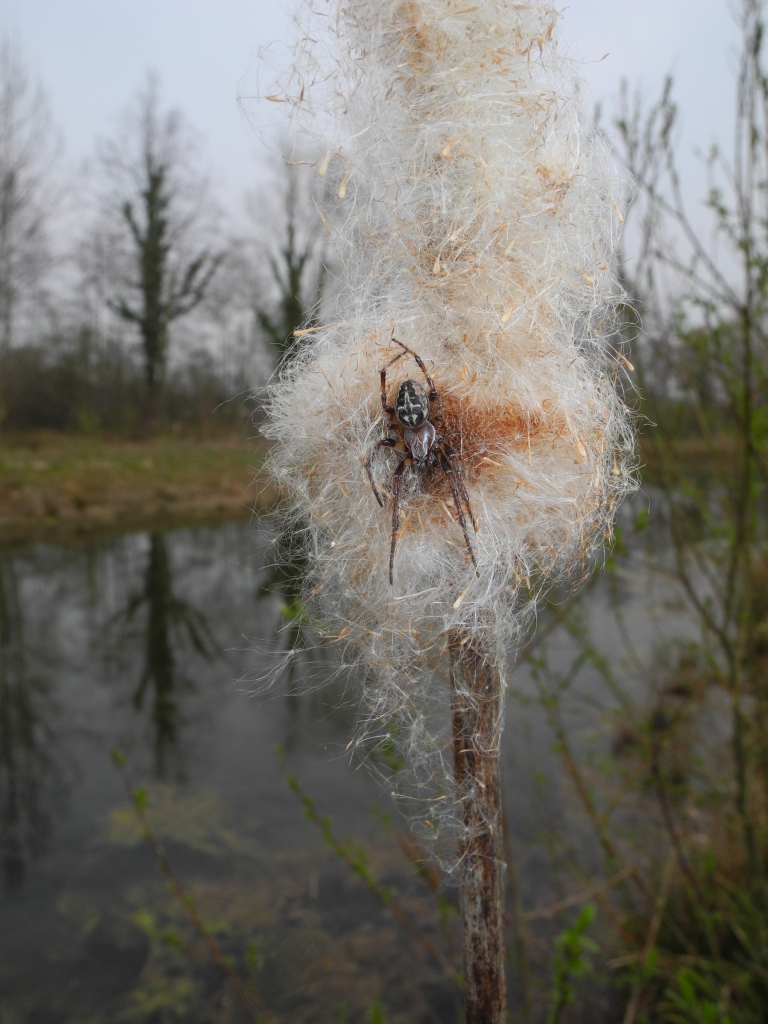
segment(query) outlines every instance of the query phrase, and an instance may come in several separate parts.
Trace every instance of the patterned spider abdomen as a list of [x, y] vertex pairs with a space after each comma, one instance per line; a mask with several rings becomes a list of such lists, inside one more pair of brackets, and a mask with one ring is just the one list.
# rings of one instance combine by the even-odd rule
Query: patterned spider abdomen
[[407, 380], [399, 386], [395, 399], [394, 408], [398, 420], [404, 427], [416, 428], [428, 420], [429, 416], [429, 399], [425, 388], [417, 382], [412, 380]]

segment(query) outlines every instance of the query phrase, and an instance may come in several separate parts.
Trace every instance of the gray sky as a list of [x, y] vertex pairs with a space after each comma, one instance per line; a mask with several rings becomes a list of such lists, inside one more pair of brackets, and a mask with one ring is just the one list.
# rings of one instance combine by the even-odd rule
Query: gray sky
[[[64, 134], [67, 162], [75, 166], [92, 155], [96, 136], [109, 134], [118, 114], [136, 94], [149, 68], [159, 72], [163, 99], [169, 105], [181, 107], [205, 141], [205, 150], [220, 197], [230, 209], [237, 209], [242, 192], [259, 183], [265, 148], [241, 119], [235, 99], [245, 76], [253, 72], [259, 48], [276, 39], [290, 39], [290, 0], [0, 0], [0, 30], [18, 39], [32, 71], [48, 91], [55, 119]], [[727, 147], [732, 133], [733, 85], [737, 32], [724, 0], [574, 0], [564, 10], [560, 30], [561, 46], [573, 57], [584, 61], [581, 71], [608, 117], [614, 111], [619, 82], [623, 77], [655, 97], [667, 72], [673, 71], [677, 82], [676, 95], [682, 115], [681, 147], [684, 153], [707, 148], [716, 138]]]

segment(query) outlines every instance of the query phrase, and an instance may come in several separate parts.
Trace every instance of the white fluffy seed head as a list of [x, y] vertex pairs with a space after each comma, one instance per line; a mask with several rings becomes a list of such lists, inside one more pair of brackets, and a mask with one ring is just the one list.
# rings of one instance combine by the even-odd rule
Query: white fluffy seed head
[[[614, 255], [629, 183], [584, 111], [580, 88], [556, 46], [556, 12], [547, 4], [475, 0], [350, 0], [315, 18], [300, 41], [286, 99], [305, 132], [320, 123], [330, 134], [319, 170], [333, 179], [339, 207], [328, 221], [344, 267], [335, 307], [323, 328], [302, 340], [269, 393], [266, 435], [275, 441], [269, 463], [313, 560], [306, 593], [328, 631], [373, 670], [381, 685], [366, 688], [374, 722], [402, 714], [422, 736], [432, 671], [444, 664], [449, 635], [470, 635], [499, 667], [520, 636], [540, 594], [565, 576], [577, 583], [593, 553], [609, 537], [617, 503], [635, 486], [631, 473], [633, 438], [621, 391], [621, 359], [607, 341], [615, 331], [616, 288]], [[422, 358], [445, 408], [438, 429], [456, 452], [478, 531], [468, 525], [476, 572], [459, 523], [449, 479], [438, 468], [406, 471], [402, 478], [401, 517], [391, 586], [392, 480], [400, 456], [382, 447], [371, 467], [386, 507], [374, 498], [363, 463], [389, 425], [381, 403], [380, 371], [400, 352], [392, 334]], [[386, 402], [392, 406], [398, 385], [408, 378], [427, 384], [414, 358], [404, 353], [387, 371]]]

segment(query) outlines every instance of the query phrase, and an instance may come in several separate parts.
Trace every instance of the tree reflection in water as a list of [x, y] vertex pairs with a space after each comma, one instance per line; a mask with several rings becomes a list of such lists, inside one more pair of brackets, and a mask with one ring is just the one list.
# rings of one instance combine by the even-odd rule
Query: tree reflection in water
[[282, 523], [270, 551], [262, 563], [262, 580], [255, 592], [258, 604], [277, 597], [281, 616], [272, 631], [271, 667], [256, 684], [262, 689], [266, 678], [274, 691], [279, 679], [284, 685], [286, 719], [283, 724], [281, 746], [287, 754], [301, 746], [305, 730], [320, 717], [331, 719], [341, 735], [347, 739], [353, 733], [357, 714], [357, 698], [349, 693], [349, 677], [339, 658], [337, 649], [314, 630], [302, 599], [303, 586], [309, 571], [310, 562], [302, 531]]
[[52, 770], [53, 731], [45, 722], [43, 705], [49, 695], [48, 687], [30, 673], [25, 643], [23, 614], [16, 565], [12, 556], [0, 555], [0, 857], [4, 882], [8, 890], [18, 889], [24, 881], [28, 860], [44, 849], [50, 830], [49, 816], [43, 806], [44, 781], [56, 779], [57, 773]]
[[194, 690], [194, 684], [183, 669], [179, 655], [187, 644], [206, 661], [222, 654], [202, 612], [174, 594], [172, 565], [164, 535], [154, 532], [150, 537], [149, 552], [141, 590], [130, 599], [125, 609], [117, 616], [127, 623], [134, 622], [141, 611], [146, 613], [143, 650], [143, 668], [133, 696], [133, 703], [137, 710], [143, 710], [149, 700], [153, 737], [152, 741], [156, 776], [166, 778], [170, 761], [178, 758], [179, 727], [181, 723], [180, 694]]
[[[264, 577], [257, 591], [257, 602], [276, 596], [280, 599], [280, 619], [274, 631], [274, 653], [279, 659], [281, 655], [290, 654], [282, 663], [284, 667], [287, 697], [294, 698], [301, 692], [299, 678], [310, 679], [312, 674], [310, 662], [313, 655], [322, 654], [324, 650], [317, 642], [317, 637], [312, 631], [302, 600], [302, 589], [309, 567], [309, 557], [298, 532], [289, 526], [281, 525], [270, 557], [263, 567]], [[289, 698], [287, 705], [290, 714], [294, 716], [298, 713], [298, 704]]]

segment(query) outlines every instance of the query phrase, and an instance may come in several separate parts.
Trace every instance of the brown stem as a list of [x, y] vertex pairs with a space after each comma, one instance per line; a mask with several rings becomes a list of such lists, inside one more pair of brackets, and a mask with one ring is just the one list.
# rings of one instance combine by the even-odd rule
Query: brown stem
[[683, 847], [682, 841], [676, 826], [672, 809], [670, 803], [666, 784], [659, 763], [659, 751], [654, 749], [651, 770], [651, 776], [656, 793], [662, 817], [675, 853], [681, 871], [691, 889], [691, 894], [702, 909], [707, 909], [709, 902], [701, 888]]
[[623, 1024], [633, 1024], [637, 1016], [646, 975], [645, 969], [656, 942], [663, 919], [676, 854], [672, 853], [668, 858], [662, 876], [661, 885], [657, 895], [651, 920], [641, 956], [638, 965], [640, 969], [638, 978], [633, 985], [630, 999], [626, 1008]]
[[581, 907], [587, 902], [602, 895], [612, 888], [622, 883], [638, 870], [630, 865], [623, 868], [610, 877], [568, 897], [548, 906], [526, 912], [523, 916], [526, 922], [535, 920], [552, 918], [564, 911], [573, 907]]
[[320, 828], [324, 838], [333, 852], [361, 878], [372, 893], [389, 911], [392, 915], [425, 949], [443, 969], [452, 983], [456, 984], [456, 972], [448, 959], [430, 938], [394, 900], [389, 892], [379, 882], [365, 864], [361, 862], [358, 854], [352, 852], [345, 844], [338, 840], [332, 831], [329, 820], [318, 813], [311, 798], [305, 793], [293, 775], [289, 779], [289, 786], [303, 800], [306, 817]]
[[168, 880], [170, 889], [183, 908], [190, 922], [205, 944], [212, 960], [219, 967], [226, 977], [239, 1001], [248, 1014], [256, 1021], [274, 1021], [274, 1017], [268, 1011], [261, 997], [256, 991], [248, 992], [224, 955], [218, 943], [207, 927], [193, 902], [179, 881], [168, 859], [164, 849], [153, 831], [143, 810], [134, 799], [134, 809], [144, 837], [150, 846], [155, 856], [157, 864]]
[[452, 725], [457, 807], [464, 827], [458, 850], [460, 865], [466, 1024], [506, 1024], [507, 1012], [503, 840], [499, 746], [503, 700], [499, 673], [469, 641], [469, 637], [458, 634], [451, 640], [450, 649], [453, 680]]
[[276, 1019], [267, 1008], [260, 994], [253, 985], [250, 994], [241, 982], [218, 943], [199, 913], [193, 900], [183, 887], [172, 867], [164, 848], [150, 824], [137, 791], [133, 789], [123, 755], [116, 751], [112, 751], [112, 759], [121, 775], [122, 781], [132, 805], [143, 836], [149, 845], [160, 869], [168, 881], [170, 889], [183, 908], [192, 926], [204, 942], [212, 961], [222, 970], [242, 1006], [254, 1021], [274, 1024]]

